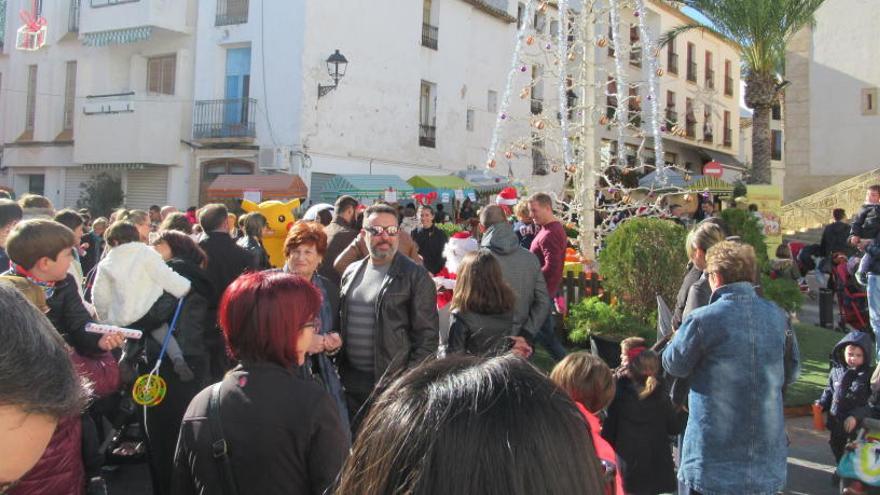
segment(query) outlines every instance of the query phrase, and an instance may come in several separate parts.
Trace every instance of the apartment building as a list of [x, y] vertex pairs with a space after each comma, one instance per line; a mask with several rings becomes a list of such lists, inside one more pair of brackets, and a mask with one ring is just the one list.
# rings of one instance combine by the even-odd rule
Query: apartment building
[[43, 0], [36, 3], [38, 14], [47, 20], [46, 46], [34, 51], [17, 50], [14, 45], [19, 9], [30, 10], [31, 0], [8, 0], [6, 7], [4, 45], [1, 66], [3, 92], [0, 131], [3, 149], [1, 182], [18, 194], [30, 192], [43, 194], [59, 206], [74, 206], [82, 193], [84, 184], [96, 174], [107, 173], [121, 180], [127, 206], [142, 208], [155, 204], [189, 205], [187, 190], [192, 157], [188, 142], [191, 126], [196, 0]]
[[880, 54], [876, 47], [880, 32], [880, 3], [864, 0], [826, 0], [815, 14], [815, 25], [806, 27], [793, 38], [786, 53], [786, 78], [790, 83], [785, 92], [785, 117], [786, 141], [783, 192], [785, 202], [790, 202], [821, 190], [850, 177], [880, 168], [880, 113], [877, 106], [880, 93]]

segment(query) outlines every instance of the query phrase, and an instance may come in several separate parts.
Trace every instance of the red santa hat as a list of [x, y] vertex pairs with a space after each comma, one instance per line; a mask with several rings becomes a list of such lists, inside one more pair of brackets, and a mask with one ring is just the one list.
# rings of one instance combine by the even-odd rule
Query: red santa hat
[[504, 206], [512, 206], [517, 204], [518, 200], [518, 195], [517, 190], [513, 187], [507, 187], [502, 189], [496, 197], [496, 204]]

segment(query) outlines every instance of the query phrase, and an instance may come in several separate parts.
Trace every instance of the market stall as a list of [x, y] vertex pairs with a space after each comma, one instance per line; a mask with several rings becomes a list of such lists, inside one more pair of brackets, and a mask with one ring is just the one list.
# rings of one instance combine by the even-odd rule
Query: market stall
[[403, 203], [408, 202], [410, 197], [414, 192], [413, 187], [397, 175], [377, 175], [353, 174], [351, 175], [337, 175], [327, 182], [321, 194], [321, 199], [328, 203], [334, 203], [337, 198], [342, 195], [349, 195], [355, 198], [363, 204], [371, 204], [378, 200], [384, 200], [392, 203], [399, 202]]

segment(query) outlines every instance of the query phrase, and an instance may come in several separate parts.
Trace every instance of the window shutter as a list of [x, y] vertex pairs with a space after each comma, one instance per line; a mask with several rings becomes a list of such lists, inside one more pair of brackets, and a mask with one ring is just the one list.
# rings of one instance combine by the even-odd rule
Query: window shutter
[[160, 93], [161, 79], [161, 60], [156, 58], [148, 59], [148, 93], [155, 94]]
[[162, 94], [175, 95], [176, 63], [176, 55], [173, 56], [164, 57], [162, 61], [163, 65], [162, 72]]

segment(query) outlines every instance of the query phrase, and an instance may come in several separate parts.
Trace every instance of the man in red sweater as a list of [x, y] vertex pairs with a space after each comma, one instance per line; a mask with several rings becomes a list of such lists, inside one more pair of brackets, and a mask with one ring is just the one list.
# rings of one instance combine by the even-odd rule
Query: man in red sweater
[[[538, 257], [551, 301], [556, 297], [562, 279], [567, 237], [561, 222], [555, 216], [553, 210], [553, 200], [547, 193], [536, 193], [528, 199], [529, 211], [535, 223], [542, 227], [531, 244], [530, 251]], [[567, 352], [558, 339], [555, 332], [555, 321], [551, 311], [536, 337], [536, 341], [542, 344], [557, 361], [566, 356]]]

